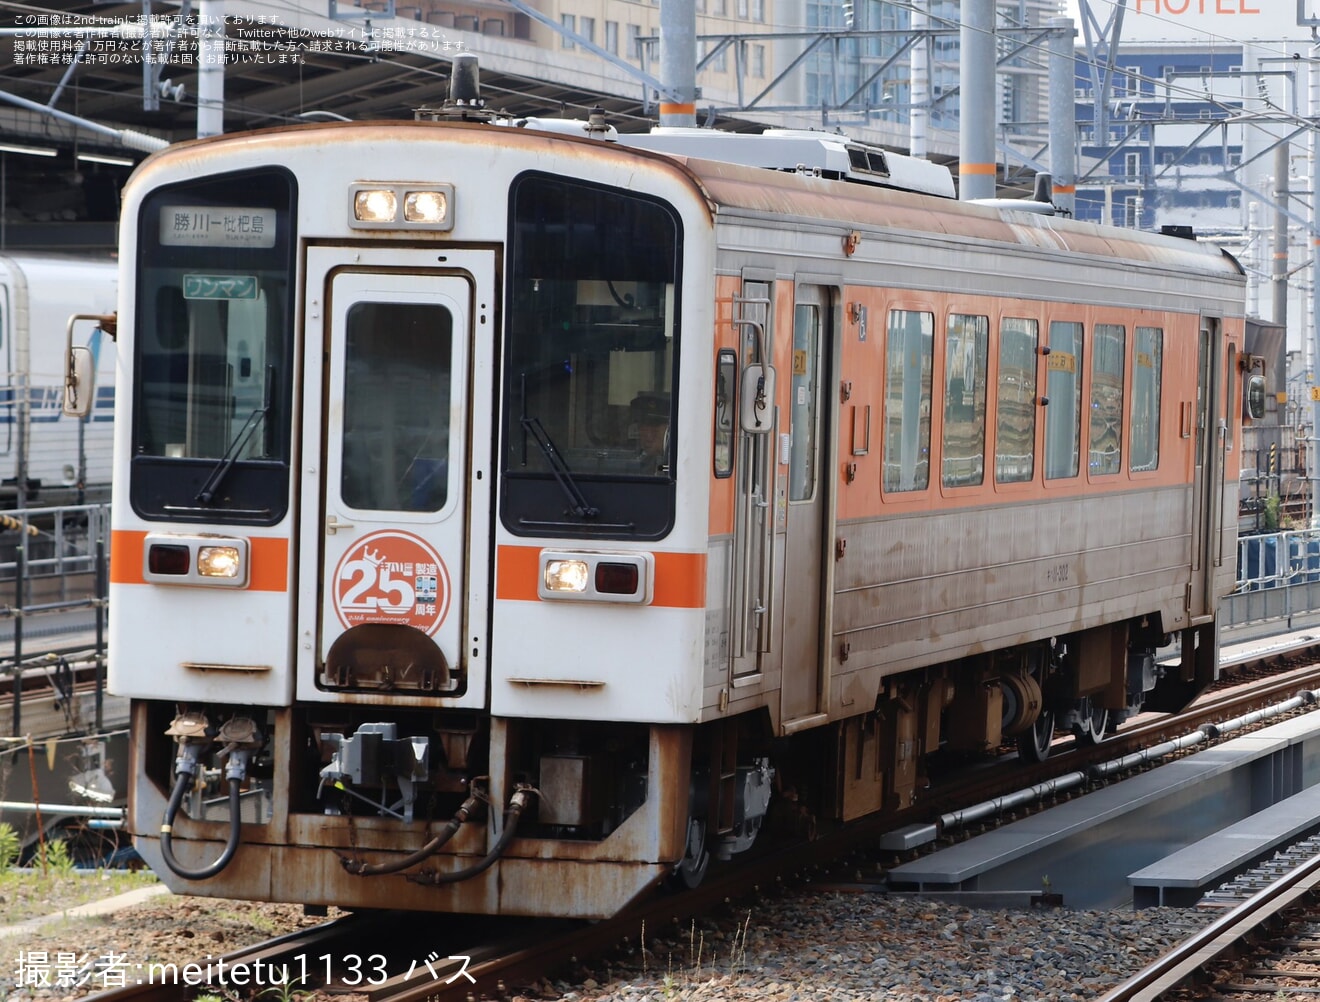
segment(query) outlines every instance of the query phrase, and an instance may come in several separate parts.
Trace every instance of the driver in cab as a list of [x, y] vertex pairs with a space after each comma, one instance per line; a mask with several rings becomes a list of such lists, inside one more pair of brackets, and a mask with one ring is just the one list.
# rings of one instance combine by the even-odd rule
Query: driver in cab
[[636, 416], [638, 443], [638, 471], [648, 475], [669, 473], [669, 420], [670, 396], [665, 393], [642, 394], [633, 400], [632, 407]]

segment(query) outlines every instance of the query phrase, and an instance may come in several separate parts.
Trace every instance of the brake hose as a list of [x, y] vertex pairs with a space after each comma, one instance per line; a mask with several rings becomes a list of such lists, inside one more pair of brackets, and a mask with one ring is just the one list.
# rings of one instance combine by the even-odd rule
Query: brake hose
[[419, 863], [436, 852], [452, 839], [459, 829], [480, 806], [480, 800], [475, 796], [469, 796], [438, 834], [417, 851], [401, 859], [375, 864], [368, 864], [363, 861], [341, 856], [339, 860], [349, 874], [365, 876], [396, 873]]
[[231, 741], [220, 753], [221, 759], [226, 759], [225, 776], [229, 783], [229, 806], [230, 830], [221, 856], [208, 866], [195, 870], [182, 866], [174, 856], [172, 848], [172, 829], [174, 820], [185, 796], [200, 767], [199, 760], [205, 745], [199, 742], [191, 742], [183, 745], [175, 765], [176, 781], [160, 828], [162, 857], [170, 870], [180, 877], [190, 880], [204, 880], [215, 876], [227, 866], [236, 852], [241, 836], [241, 783], [245, 776], [251, 751]]
[[240, 778], [230, 777], [229, 784], [230, 832], [223, 851], [218, 859], [204, 868], [193, 870], [182, 866], [172, 854], [172, 827], [174, 819], [185, 795], [194, 778], [191, 773], [180, 771], [177, 777], [161, 826], [161, 849], [165, 863], [173, 873], [184, 879], [198, 881], [214, 877], [226, 867], [234, 855], [239, 844], [241, 827]]
[[427, 871], [408, 875], [408, 880], [429, 885], [444, 885], [460, 882], [476, 876], [488, 869], [498, 860], [514, 837], [519, 820], [531, 797], [537, 795], [537, 791], [529, 786], [520, 786], [513, 795], [504, 816], [504, 829], [495, 843], [483, 859], [465, 869], [446, 873]]

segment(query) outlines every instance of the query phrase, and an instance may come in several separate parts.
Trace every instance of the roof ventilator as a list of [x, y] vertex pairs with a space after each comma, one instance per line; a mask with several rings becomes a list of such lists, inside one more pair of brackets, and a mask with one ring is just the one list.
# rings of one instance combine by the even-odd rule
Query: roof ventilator
[[859, 144], [850, 144], [846, 147], [850, 169], [850, 174], [865, 174], [883, 178], [890, 178], [890, 173], [888, 162], [884, 151], [877, 147], [864, 146]]

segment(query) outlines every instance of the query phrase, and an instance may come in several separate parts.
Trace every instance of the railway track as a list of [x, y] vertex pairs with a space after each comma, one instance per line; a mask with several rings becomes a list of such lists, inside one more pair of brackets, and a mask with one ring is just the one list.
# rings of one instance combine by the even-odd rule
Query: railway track
[[[1052, 755], [1044, 762], [1028, 764], [1006, 755], [1015, 763], [1013, 769], [971, 770], [952, 774], [927, 790], [916, 806], [902, 813], [892, 827], [937, 815], [957, 813], [963, 807], [1036, 786], [1045, 787], [1058, 778], [1073, 773], [1087, 774], [1089, 783], [1101, 766], [1116, 779], [1155, 763], [1143, 756], [1181, 737], [1203, 731], [1205, 739], [1173, 754], [1199, 751], [1228, 734], [1217, 727], [1220, 722], [1246, 715], [1286, 700], [1300, 692], [1320, 689], [1320, 638], [1289, 649], [1271, 652], [1264, 657], [1225, 667], [1224, 679], [1192, 705], [1176, 715], [1145, 715], [1134, 720], [1099, 744], [1091, 745], [1070, 738], [1056, 739]], [[1080, 789], [1041, 794], [1043, 798], [1073, 795], [1088, 788], [1084, 783]], [[1126, 763], [1119, 769], [1112, 768], [1114, 762]]]
[[1304, 838], [1276, 853], [1271, 859], [1227, 882], [1204, 896], [1197, 906], [1205, 908], [1232, 908], [1243, 904], [1257, 893], [1265, 890], [1275, 882], [1303, 865], [1312, 858], [1320, 855], [1320, 834]]
[[1247, 1002], [1253, 1000], [1288, 1002], [1320, 995], [1320, 858], [1314, 845], [1305, 859], [1299, 852], [1292, 867], [1282, 867], [1265, 886], [1160, 959], [1106, 995], [1101, 1002], [1188, 1002], [1211, 997], [1219, 1002]]
[[[881, 834], [905, 823], [937, 820], [943, 812], [1113, 760], [1136, 756], [1117, 776], [1145, 767], [1139, 749], [1282, 700], [1300, 690], [1320, 688], [1320, 648], [1308, 645], [1282, 655], [1272, 651], [1268, 667], [1254, 662], [1237, 666], [1220, 687], [1181, 715], [1134, 721], [1098, 747], [1060, 739], [1051, 758], [1038, 765], [964, 771], [930, 788], [916, 807], [880, 822], [858, 822], [809, 841], [767, 847], [742, 865], [722, 872], [713, 868], [701, 888], [681, 894], [658, 894], [601, 923], [494, 920], [410, 913], [385, 916], [360, 914], [207, 962], [195, 968], [192, 986], [150, 980], [97, 995], [98, 1002], [190, 1002], [207, 978], [216, 986], [228, 984], [224, 972], [254, 972], [259, 961], [267, 972], [287, 970], [300, 990], [317, 988], [364, 995], [371, 1002], [443, 1002], [505, 996], [509, 987], [530, 983], [574, 961], [584, 962], [622, 947], [635, 950], [660, 933], [684, 928], [725, 905], [776, 886], [806, 880], [823, 883], [856, 882], [858, 849], [867, 853], [862, 868], [881, 876], [884, 866], [872, 849]], [[967, 834], [949, 830], [932, 848]], [[1046, 795], [1038, 806], [1047, 807], [1055, 798]]]

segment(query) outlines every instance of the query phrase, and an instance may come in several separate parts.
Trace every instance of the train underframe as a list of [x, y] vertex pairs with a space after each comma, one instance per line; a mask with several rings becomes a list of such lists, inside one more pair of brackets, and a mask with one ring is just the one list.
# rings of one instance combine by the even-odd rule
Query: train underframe
[[766, 831], [796, 839], [877, 811], [896, 811], [918, 802], [932, 754], [993, 752], [1015, 741], [1026, 758], [1043, 758], [1057, 729], [1094, 741], [1138, 709], [1178, 710], [1214, 679], [1217, 655], [1213, 622], [1182, 631], [1182, 661], [1160, 666], [1154, 653], [1167, 639], [1156, 619], [1144, 618], [888, 677], [871, 711], [788, 737], [775, 737], [765, 710], [694, 726], [497, 718], [477, 713], [323, 704], [257, 711], [239, 706], [185, 706], [139, 699], [133, 707], [135, 774], [131, 823], [139, 851], [175, 891], [316, 905], [606, 918], [660, 883], [696, 886], [712, 861], [747, 851]]

